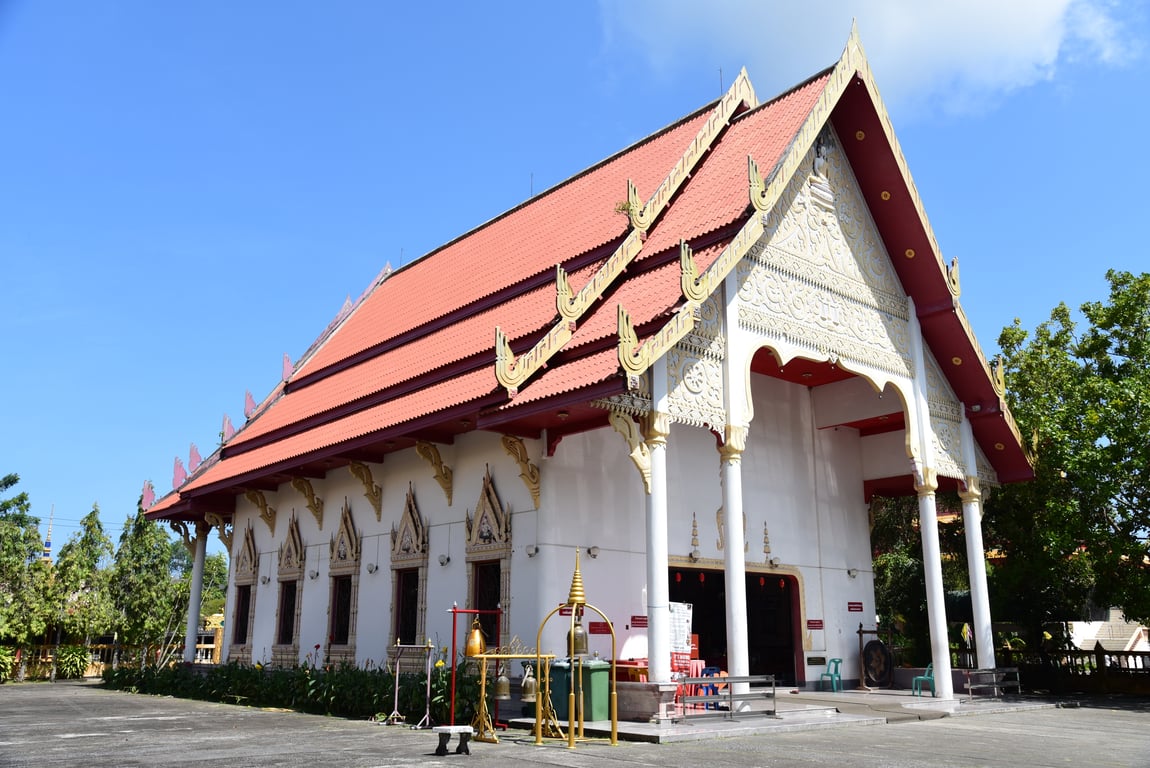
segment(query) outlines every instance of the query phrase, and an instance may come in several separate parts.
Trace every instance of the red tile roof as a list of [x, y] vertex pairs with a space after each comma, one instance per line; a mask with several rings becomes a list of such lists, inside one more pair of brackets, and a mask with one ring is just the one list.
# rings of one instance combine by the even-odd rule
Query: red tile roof
[[[630, 220], [617, 206], [626, 200], [629, 179], [642, 195], [651, 195], [692, 147], [712, 114], [719, 115], [724, 101], [701, 110], [395, 272], [374, 287], [354, 309], [301, 363], [277, 398], [262, 406], [245, 427], [176, 493], [163, 498], [151, 511], [157, 517], [186, 515], [194, 498], [238, 493], [245, 485], [366, 448], [419, 437], [422, 430], [435, 429], [449, 436], [480, 414], [512, 415], [555, 401], [589, 400], [626, 389], [617, 357], [617, 306], [626, 307], [641, 341], [664, 326], [682, 303], [677, 245], [682, 238], [692, 243], [699, 271], [707, 270], [750, 216], [746, 159], [751, 156], [768, 179], [799, 151], [796, 141], [807, 122], [831, 118], [814, 112], [837, 94], [845, 76], [846, 53], [840, 64], [777, 98], [733, 117], [652, 225], [635, 261], [577, 321], [573, 337], [510, 399], [495, 377], [494, 330], [500, 326], [519, 355], [553, 327], [558, 318], [554, 272], [557, 263], [569, 271], [573, 291], [588, 283], [629, 230]], [[844, 111], [844, 117], [867, 116], [865, 105]], [[444, 205], [466, 189], [447, 189]]]

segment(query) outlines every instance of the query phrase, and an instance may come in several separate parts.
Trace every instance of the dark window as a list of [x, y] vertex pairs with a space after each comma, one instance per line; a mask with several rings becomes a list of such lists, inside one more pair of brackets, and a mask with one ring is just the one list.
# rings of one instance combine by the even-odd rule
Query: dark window
[[402, 644], [417, 644], [416, 635], [418, 624], [419, 572], [417, 568], [396, 571], [396, 631], [397, 641]]
[[279, 613], [277, 644], [284, 645], [292, 644], [294, 640], [297, 587], [297, 582], [293, 580], [281, 582], [280, 590]]
[[240, 645], [246, 645], [248, 641], [249, 621], [252, 585], [237, 585], [235, 602], [233, 644]]
[[332, 582], [330, 635], [332, 644], [341, 645], [348, 644], [350, 635], [352, 592], [352, 577], [348, 575], [333, 577]]
[[[499, 607], [501, 600], [501, 573], [500, 560], [474, 563], [472, 606], [477, 610], [494, 611]], [[484, 613], [477, 616], [490, 651], [500, 643], [497, 633], [497, 615], [493, 613]]]

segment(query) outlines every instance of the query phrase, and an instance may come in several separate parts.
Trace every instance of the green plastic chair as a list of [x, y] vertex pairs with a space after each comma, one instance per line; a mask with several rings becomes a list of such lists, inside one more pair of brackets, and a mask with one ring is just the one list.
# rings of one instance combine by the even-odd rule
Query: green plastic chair
[[933, 663], [930, 663], [925, 670], [924, 675], [916, 676], [912, 680], [912, 692], [914, 696], [922, 696], [922, 688], [924, 683], [929, 684], [932, 697], [936, 696], [933, 669]]
[[819, 687], [821, 688], [823, 680], [829, 679], [832, 691], [842, 691], [842, 686], [840, 668], [842, 662], [842, 658], [833, 658], [829, 660], [827, 671], [820, 675]]

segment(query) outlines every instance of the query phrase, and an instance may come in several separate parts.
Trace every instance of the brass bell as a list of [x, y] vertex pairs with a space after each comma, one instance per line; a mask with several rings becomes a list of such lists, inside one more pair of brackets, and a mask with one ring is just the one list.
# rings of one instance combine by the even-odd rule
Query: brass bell
[[568, 647], [573, 657], [585, 655], [588, 653], [588, 635], [582, 624], [580, 617], [576, 617], [573, 629], [568, 632]]
[[520, 697], [522, 702], [527, 703], [535, 703], [538, 689], [538, 683], [536, 678], [534, 677], [532, 668], [530, 664], [524, 664], [525, 673], [520, 686]]
[[493, 686], [493, 700], [511, 700], [510, 689], [510, 681], [505, 672], [502, 666], [500, 666], [498, 675]]
[[474, 657], [486, 653], [486, 645], [482, 629], [478, 620], [475, 618], [465, 646], [465, 657]]

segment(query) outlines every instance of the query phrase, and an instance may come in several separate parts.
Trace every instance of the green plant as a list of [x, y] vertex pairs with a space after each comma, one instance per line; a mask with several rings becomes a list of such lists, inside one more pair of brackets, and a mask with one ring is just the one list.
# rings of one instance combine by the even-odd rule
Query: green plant
[[58, 678], [71, 679], [84, 677], [88, 667], [90, 658], [89, 650], [83, 645], [65, 645], [57, 648], [55, 656], [56, 660], [56, 674]]
[[10, 646], [0, 646], [0, 682], [10, 679], [16, 658], [16, 650]]

